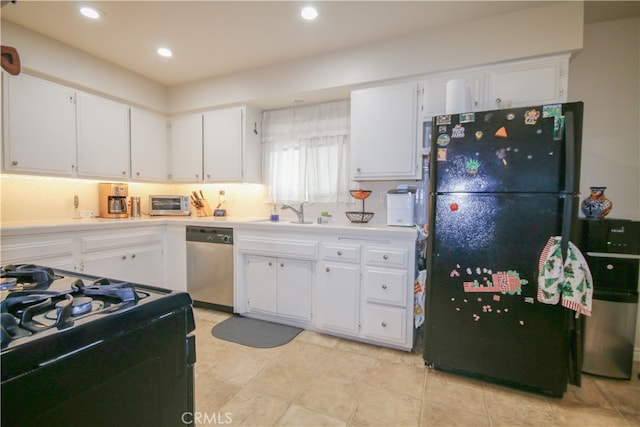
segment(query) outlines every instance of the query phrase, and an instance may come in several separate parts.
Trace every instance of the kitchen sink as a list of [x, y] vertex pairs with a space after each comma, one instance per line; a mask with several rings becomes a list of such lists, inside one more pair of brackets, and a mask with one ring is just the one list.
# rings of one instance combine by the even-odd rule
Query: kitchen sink
[[258, 219], [260, 220], [255, 220], [250, 222], [259, 223], [270, 223], [276, 225], [280, 224], [284, 224], [289, 225], [289, 224], [296, 225], [301, 225], [316, 224], [316, 223], [309, 221], [302, 222], [285, 220], [276, 221], [272, 221], [269, 219]]

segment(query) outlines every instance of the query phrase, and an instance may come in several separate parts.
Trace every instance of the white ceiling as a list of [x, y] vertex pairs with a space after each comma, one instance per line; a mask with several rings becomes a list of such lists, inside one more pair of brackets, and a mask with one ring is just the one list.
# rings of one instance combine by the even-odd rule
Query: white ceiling
[[[2, 18], [40, 33], [139, 74], [164, 85], [169, 86], [266, 66], [399, 36], [431, 27], [464, 22], [485, 17], [549, 4], [554, 2], [523, 1], [313, 1], [321, 16], [315, 21], [307, 22], [300, 18], [299, 12], [308, 2], [286, 1], [88, 1], [104, 12], [105, 16], [101, 21], [90, 21], [78, 14], [76, 1], [41, 1], [19, 0], [15, 3], [2, 2]], [[589, 23], [601, 20], [638, 16], [640, 2], [590, 2], [585, 6], [585, 21]], [[154, 51], [161, 45], [171, 48], [175, 54], [171, 59], [159, 57]]]

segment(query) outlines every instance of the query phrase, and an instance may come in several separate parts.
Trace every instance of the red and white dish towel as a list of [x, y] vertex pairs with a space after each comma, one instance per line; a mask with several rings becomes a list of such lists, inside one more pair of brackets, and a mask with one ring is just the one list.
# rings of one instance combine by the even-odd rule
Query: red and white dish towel
[[587, 263], [582, 253], [571, 241], [568, 244], [566, 257], [564, 263], [561, 251], [561, 236], [551, 236], [540, 256], [537, 298], [539, 302], [550, 304], [556, 304], [561, 300], [562, 306], [576, 311], [576, 316], [581, 314], [591, 317], [593, 289], [593, 282], [591, 273]]

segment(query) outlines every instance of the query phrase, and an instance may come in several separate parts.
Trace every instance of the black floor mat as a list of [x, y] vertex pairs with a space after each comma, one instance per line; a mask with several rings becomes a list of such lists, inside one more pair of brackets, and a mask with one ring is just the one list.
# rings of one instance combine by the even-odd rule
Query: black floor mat
[[302, 331], [302, 329], [286, 325], [238, 316], [233, 316], [212, 327], [212, 335], [216, 338], [252, 347], [261, 348], [270, 348], [283, 345], [290, 341]]

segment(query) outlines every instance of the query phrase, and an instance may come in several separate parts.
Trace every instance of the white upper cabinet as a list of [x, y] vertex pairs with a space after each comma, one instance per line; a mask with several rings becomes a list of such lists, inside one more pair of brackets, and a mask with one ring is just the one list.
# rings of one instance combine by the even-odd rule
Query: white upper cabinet
[[407, 83], [352, 91], [351, 96], [351, 175], [353, 180], [420, 179], [420, 169], [418, 161], [418, 142], [422, 136], [418, 125], [419, 107], [418, 94], [421, 90], [418, 83]]
[[202, 123], [203, 117], [201, 113], [191, 114], [176, 117], [171, 120], [170, 141], [170, 160], [171, 164], [170, 173], [170, 179], [174, 182], [202, 182], [203, 160], [203, 127]]
[[69, 88], [23, 74], [19, 76], [12, 76], [3, 73], [4, 149], [4, 170], [10, 172], [35, 173], [59, 176], [74, 176], [76, 167], [76, 136], [75, 91]]
[[203, 123], [204, 182], [261, 182], [261, 144], [258, 132], [260, 120], [260, 113], [244, 106], [226, 109], [204, 112]]
[[566, 102], [567, 98], [566, 90], [568, 78], [568, 58], [566, 59], [558, 59], [500, 67], [489, 73], [489, 91], [491, 95], [486, 109], [495, 109]]
[[555, 57], [514, 62], [506, 64], [441, 74], [425, 79], [424, 84], [423, 111], [422, 115], [424, 119], [430, 119], [436, 115], [446, 114], [446, 85], [449, 80], [462, 78], [466, 80], [470, 99], [468, 106], [468, 111], [478, 111], [567, 102], [568, 55], [560, 55]]
[[129, 180], [130, 159], [129, 106], [100, 97], [78, 92], [77, 97], [77, 124], [78, 146], [78, 175], [84, 177]]
[[168, 178], [168, 120], [165, 116], [155, 113], [135, 108], [131, 108], [131, 179], [137, 181], [166, 182]]
[[204, 113], [203, 120], [203, 143], [204, 181], [208, 182], [242, 180], [242, 130], [243, 112], [242, 108], [229, 108], [231, 109], [215, 110]]
[[244, 106], [176, 117], [171, 122], [171, 181], [176, 182], [261, 182], [261, 143], [259, 133], [261, 112]]

